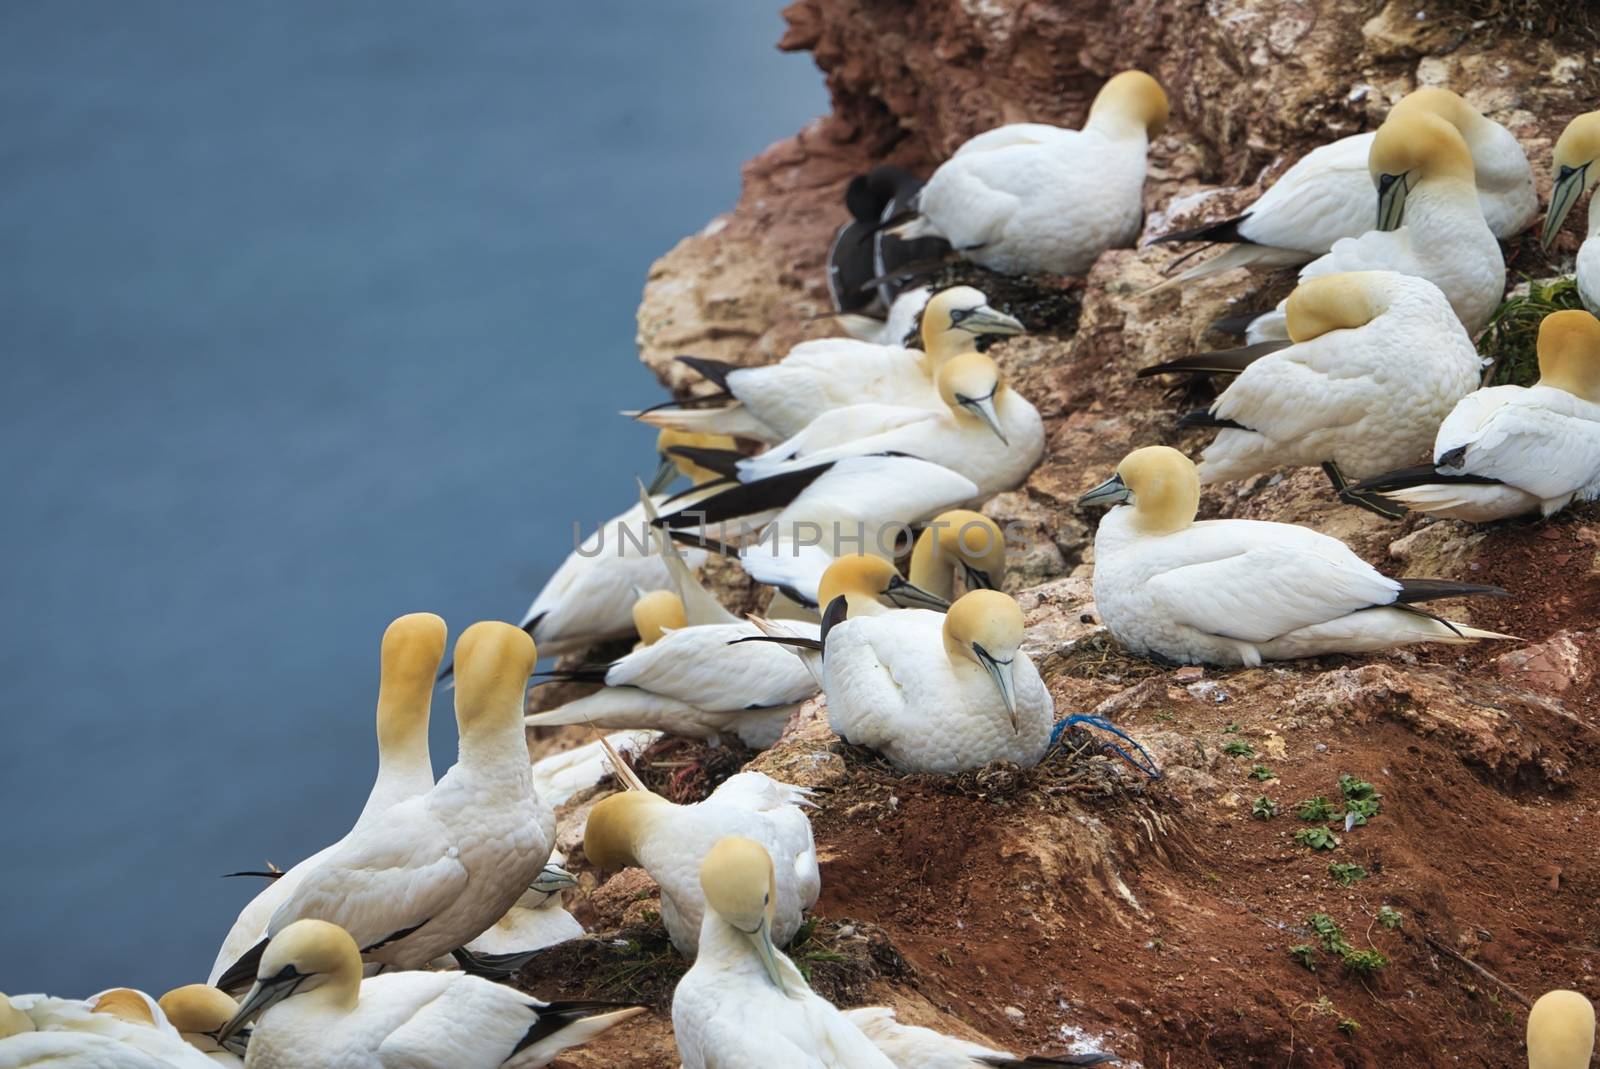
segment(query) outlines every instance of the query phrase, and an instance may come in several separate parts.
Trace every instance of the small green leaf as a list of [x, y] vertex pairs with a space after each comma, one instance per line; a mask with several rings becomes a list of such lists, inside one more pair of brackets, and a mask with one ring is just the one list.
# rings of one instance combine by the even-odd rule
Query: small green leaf
[[1367, 874], [1364, 868], [1359, 865], [1351, 863], [1336, 863], [1329, 863], [1328, 871], [1341, 885], [1349, 887], [1358, 881], [1366, 878]]
[[1341, 774], [1339, 778], [1339, 784], [1341, 792], [1346, 800], [1358, 800], [1375, 799], [1379, 797], [1373, 785], [1369, 782], [1361, 780], [1347, 774]]
[[1252, 816], [1259, 820], [1270, 820], [1278, 814], [1279, 808], [1276, 802], [1264, 795], [1255, 798], [1252, 804]]
[[1383, 927], [1390, 930], [1396, 930], [1402, 927], [1403, 921], [1403, 915], [1385, 904], [1378, 911], [1376, 917], [1378, 923]]
[[1352, 1036], [1360, 1030], [1360, 1026], [1358, 1022], [1350, 1018], [1344, 1018], [1339, 1021], [1337, 1026], [1339, 1030], [1347, 1035]]
[[1235, 757], [1255, 757], [1256, 751], [1247, 743], [1238, 739], [1233, 739], [1224, 744], [1222, 748], [1222, 753]]
[[1333, 819], [1337, 814], [1337, 810], [1325, 796], [1316, 796], [1299, 803], [1296, 813], [1299, 819], [1309, 822], [1323, 822]]
[[1318, 913], [1307, 917], [1307, 924], [1317, 936], [1322, 947], [1328, 952], [1342, 956], [1351, 952], [1353, 948], [1346, 941], [1340, 928], [1328, 914]]
[[1299, 944], [1289, 948], [1288, 952], [1291, 957], [1309, 971], [1315, 971], [1315, 948], [1309, 944]]
[[1265, 766], [1260, 764], [1254, 764], [1249, 774], [1249, 778], [1259, 781], [1268, 781], [1276, 778], [1275, 773]]
[[1366, 950], [1362, 951], [1350, 950], [1342, 956], [1342, 962], [1346, 969], [1357, 975], [1363, 976], [1372, 975], [1388, 965], [1388, 958], [1377, 950]]
[[1326, 828], [1322, 827], [1305, 828], [1295, 833], [1294, 838], [1296, 843], [1314, 850], [1333, 850], [1341, 844], [1339, 838]]

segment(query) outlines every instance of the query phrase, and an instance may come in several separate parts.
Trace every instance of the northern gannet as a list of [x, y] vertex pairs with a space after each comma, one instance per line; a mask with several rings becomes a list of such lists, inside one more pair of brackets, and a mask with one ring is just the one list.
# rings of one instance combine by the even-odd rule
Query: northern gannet
[[[270, 937], [297, 920], [312, 918], [337, 923], [355, 938], [367, 961], [399, 969], [413, 969], [467, 944], [504, 915], [542, 871], [554, 842], [555, 822], [552, 810], [534, 792], [522, 721], [524, 693], [537, 656], [535, 644], [521, 629], [499, 622], [483, 622], [466, 629], [456, 644], [456, 713], [460, 740], [458, 762], [424, 795], [398, 803], [346, 838], [305, 876], [267, 925]], [[255, 974], [265, 944], [259, 943], [223, 974], [216, 986], [231, 991]]]
[[899, 1023], [892, 1007], [868, 1006], [843, 1011], [843, 1016], [863, 1033], [899, 1069], [1046, 1069], [1097, 1065], [1116, 1060], [1114, 1056], [1100, 1052], [1051, 1056], [1019, 1056], [925, 1028]]
[[422, 795], [433, 787], [433, 771], [429, 750], [428, 733], [434, 677], [445, 651], [447, 631], [444, 621], [434, 614], [418, 613], [396, 618], [385, 631], [381, 644], [379, 693], [377, 704], [378, 772], [367, 801], [347, 836], [297, 864], [262, 889], [241, 912], [222, 943], [207, 981], [215, 985], [224, 971], [267, 937], [270, 919], [312, 870], [352, 837], [399, 802]]
[[230, 1038], [228, 1047], [224, 1047], [217, 1037], [239, 1009], [236, 1001], [220, 989], [202, 984], [192, 984], [172, 990], [160, 997], [159, 1004], [169, 1022], [186, 1042], [217, 1064], [240, 1068], [244, 1063], [248, 1031], [237, 1033]]
[[770, 936], [781, 946], [794, 936], [820, 892], [820, 876], [810, 822], [802, 807], [810, 805], [809, 790], [776, 781], [759, 772], [741, 772], [729, 778], [702, 802], [680, 806], [644, 789], [625, 769], [618, 768], [630, 788], [601, 800], [591, 811], [585, 830], [584, 851], [591, 865], [604, 871], [639, 866], [660, 884], [662, 920], [676, 948], [686, 957], [693, 957], [699, 944], [705, 902], [698, 879], [701, 863], [719, 840], [733, 834], [755, 840], [777, 860], [778, 868], [772, 899]]
[[851, 456], [900, 453], [937, 464], [972, 479], [984, 496], [1015, 488], [1025, 480], [1044, 454], [1044, 422], [1033, 405], [1005, 382], [995, 361], [982, 353], [969, 353], [948, 360], [934, 376], [941, 403], [939, 409], [876, 404], [854, 405], [825, 412], [796, 435], [757, 456], [735, 462], [741, 481], [748, 482]]
[[[1469, 334], [1476, 335], [1500, 304], [1505, 287], [1505, 267], [1499, 245], [1484, 220], [1475, 189], [1472, 157], [1456, 127], [1429, 112], [1407, 110], [1391, 116], [1376, 133], [1367, 165], [1377, 192], [1377, 225], [1359, 237], [1340, 239], [1328, 253], [1300, 269], [1300, 280], [1348, 271], [1387, 270], [1426, 278], [1440, 288]], [[1287, 338], [1282, 305], [1250, 322], [1247, 337], [1251, 343]]]
[[1095, 543], [1093, 587], [1099, 614], [1113, 638], [1134, 653], [1168, 662], [1258, 666], [1265, 660], [1372, 651], [1415, 642], [1467, 643], [1477, 639], [1510, 637], [1446, 621], [1411, 607], [1420, 601], [1476, 594], [1504, 594], [1497, 588], [1430, 579], [1396, 580], [1383, 576], [1337, 539], [1295, 525], [1247, 520], [1195, 521], [1201, 485], [1194, 464], [1174, 449], [1154, 445], [1129, 453], [1111, 479], [1085, 494], [1078, 503], [1120, 503], [1101, 519]]
[[920, 286], [901, 293], [889, 307], [885, 318], [879, 319], [857, 314], [840, 314], [833, 317], [836, 324], [855, 340], [885, 346], [903, 347], [918, 329], [922, 314], [932, 295], [931, 287]]
[[1126, 71], [1111, 78], [1097, 94], [1081, 132], [1033, 122], [1006, 125], [972, 137], [936, 170], [917, 196], [918, 217], [897, 229], [902, 238], [943, 237], [965, 258], [1001, 273], [1085, 274], [1105, 249], [1131, 245], [1141, 225], [1148, 142], [1163, 130], [1170, 112], [1166, 94], [1153, 78], [1141, 71]]
[[913, 586], [948, 602], [956, 597], [955, 578], [959, 572], [966, 591], [977, 589], [1001, 589], [1004, 581], [1006, 545], [1004, 532], [989, 518], [971, 510], [959, 509], [944, 512], [933, 518], [917, 536], [908, 569], [908, 579]]
[[1510, 385], [1485, 388], [1463, 398], [1440, 425], [1433, 446], [1433, 463], [1381, 474], [1354, 488], [1359, 493], [1377, 493], [1411, 510], [1472, 522], [1485, 522], [1536, 511], [1547, 517], [1576, 500], [1591, 500], [1600, 495], [1600, 321], [1581, 309], [1553, 313], [1541, 321], [1538, 338], [1539, 381], [1529, 388]]
[[561, 895], [565, 889], [577, 886], [577, 879], [563, 867], [564, 856], [554, 850], [541, 873], [501, 919], [452, 955], [441, 955], [431, 963], [435, 969], [461, 965], [474, 974], [490, 979], [501, 979], [518, 971], [540, 950], [585, 935], [583, 927], [563, 906]]
[[652, 645], [669, 632], [687, 626], [686, 610], [682, 599], [676, 592], [669, 590], [656, 590], [642, 593], [635, 602], [632, 612], [635, 630], [639, 637], [635, 650]]
[[875, 306], [887, 310], [898, 297], [895, 273], [938, 261], [948, 250], [948, 246], [940, 240], [907, 241], [881, 231], [878, 224], [910, 209], [923, 182], [905, 169], [892, 165], [881, 165], [853, 178], [846, 187], [844, 199], [852, 220], [840, 227], [828, 252], [827, 279], [830, 296], [836, 312], [847, 314], [861, 313]]
[[[1322, 465], [1338, 491], [1346, 491], [1346, 479], [1357, 480], [1404, 465], [1425, 453], [1440, 422], [1479, 382], [1482, 359], [1439, 288], [1426, 279], [1387, 271], [1361, 271], [1322, 276], [1304, 281], [1286, 300], [1286, 320], [1292, 345], [1250, 361], [1198, 422], [1222, 428], [1203, 454], [1199, 469], [1201, 485], [1242, 479], [1283, 466]], [[1203, 355], [1140, 372], [1175, 370], [1206, 359]], [[1396, 513], [1363, 497], [1354, 500], [1389, 516]]]
[[24, 1032], [8, 1036], [0, 1030], [0, 1069], [173, 1069], [174, 1062], [141, 1051], [106, 1035], [74, 1032]]
[[1546, 993], [1536, 1000], [1529, 1013], [1526, 1031], [1528, 1054], [1528, 1069], [1588, 1069], [1593, 1055], [1596, 1026], [1595, 1009], [1587, 998], [1578, 992], [1558, 989]]
[[[1220, 255], [1184, 271], [1163, 286], [1212, 276], [1237, 267], [1273, 267], [1303, 264], [1329, 251], [1339, 239], [1358, 237], [1375, 226], [1368, 161], [1376, 133], [1371, 131], [1342, 138], [1317, 148], [1299, 160], [1238, 216], [1161, 236], [1151, 243], [1188, 242], [1224, 243], [1231, 246]], [[1437, 115], [1456, 127], [1470, 151], [1474, 165], [1476, 193], [1487, 225], [1496, 238], [1508, 239], [1531, 227], [1539, 209], [1530, 164], [1518, 141], [1506, 128], [1484, 116], [1454, 92], [1440, 87], [1422, 87], [1407, 95], [1391, 109], [1391, 116], [1415, 109]]]
[[629, 414], [655, 426], [712, 432], [774, 443], [797, 434], [821, 414], [833, 408], [872, 403], [934, 407], [941, 403], [932, 377], [950, 358], [974, 351], [977, 337], [1018, 335], [1025, 331], [1020, 321], [991, 307], [982, 291], [959, 285], [934, 294], [923, 311], [920, 331], [924, 350], [838, 338], [821, 339], [800, 343], [778, 364], [746, 368], [691, 358], [683, 358], [722, 388], [723, 393], [695, 401], [729, 401], [724, 407], [662, 407]]
[[362, 956], [355, 939], [335, 924], [301, 919], [280, 931], [265, 950], [252, 987], [220, 1034], [224, 1042], [250, 1021], [257, 1022], [250, 1038], [248, 1064], [254, 1069], [444, 1069], [522, 1069], [547, 1065], [561, 1051], [591, 1039], [620, 1022], [645, 1011], [641, 1008], [594, 1002], [543, 1002], [509, 987], [466, 974], [414, 971], [381, 975], [362, 981]]
[[959, 598], [944, 614], [923, 609], [883, 611], [869, 595], [882, 584], [880, 572], [893, 566], [872, 556], [835, 561], [824, 577], [822, 592], [828, 603], [821, 646], [823, 681], [830, 727], [846, 741], [883, 753], [899, 770], [953, 773], [1003, 759], [1031, 768], [1047, 751], [1054, 719], [1054, 702], [1029, 657], [1021, 650], [1024, 628], [1021, 609], [1009, 595], [993, 590], [974, 590]]
[[[1553, 161], [1555, 183], [1542, 234], [1542, 244], [1548, 250], [1566, 217], [1585, 193], [1593, 190], [1600, 181], [1600, 110], [1579, 116], [1570, 122], [1556, 143]], [[1591, 197], [1588, 212], [1587, 235], [1579, 250], [1576, 261], [1576, 280], [1580, 296], [1586, 308], [1593, 314], [1600, 315], [1600, 197]]]
[[155, 1000], [145, 993], [127, 988], [112, 988], [81, 1000], [34, 994], [1, 998], [8, 1010], [0, 1018], [0, 1065], [44, 1066], [83, 1069], [161, 1066], [170, 1069], [215, 1069], [212, 1060], [186, 1043]]
[[691, 871], [706, 907], [699, 934], [700, 954], [674, 990], [672, 1013], [673, 1030], [684, 1069], [726, 1069], [759, 1066], [792, 1069], [895, 1069], [894, 1063], [830, 1003], [812, 992], [798, 968], [778, 948], [785, 939], [777, 934], [776, 901], [782, 881], [775, 874], [774, 860], [760, 842], [731, 834], [711, 846]]
[[612, 773], [605, 750], [606, 745], [630, 757], [642, 752], [661, 736], [660, 732], [652, 730], [617, 731], [577, 747], [548, 755], [534, 762], [532, 773], [536, 791], [552, 806], [559, 808], [579, 792], [596, 785]]

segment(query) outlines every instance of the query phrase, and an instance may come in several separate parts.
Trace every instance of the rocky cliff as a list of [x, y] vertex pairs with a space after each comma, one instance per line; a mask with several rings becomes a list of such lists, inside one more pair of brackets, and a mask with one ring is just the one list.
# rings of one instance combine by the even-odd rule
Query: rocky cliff
[[[1220, 342], [1205, 325], [1237, 304], [1263, 306], [1287, 291], [1284, 277], [1227, 275], [1187, 290], [1144, 297], [1174, 253], [1162, 248], [1108, 252], [1084, 280], [1025, 280], [997, 296], [1033, 330], [990, 351], [1048, 420], [1048, 457], [1022, 490], [996, 499], [986, 511], [1032, 524], [1040, 536], [1009, 577], [1030, 616], [1030, 641], [1062, 712], [1098, 711], [1141, 740], [1167, 772], [1154, 783], [1080, 738], [1038, 771], [995, 768], [951, 779], [901, 776], [833, 739], [813, 712], [753, 766], [826, 791], [815, 824], [823, 862], [822, 921], [798, 953], [822, 988], [843, 1001], [891, 1001], [907, 1018], [1023, 1050], [1060, 1050], [1083, 1036], [1145, 1067], [1519, 1065], [1525, 998], [1562, 985], [1600, 996], [1600, 868], [1595, 865], [1600, 709], [1600, 523], [1594, 510], [1482, 529], [1412, 518], [1398, 525], [1333, 502], [1318, 472], [1285, 473], [1206, 493], [1202, 513], [1302, 522], [1345, 539], [1390, 574], [1470, 576], [1511, 590], [1506, 601], [1451, 609], [1451, 615], [1520, 638], [1465, 651], [1439, 648], [1236, 671], [1166, 670], [1124, 656], [1099, 631], [1088, 589], [1094, 517], [1071, 504], [1134, 446], [1163, 442], [1195, 453], [1202, 437], [1174, 429], [1177, 401], [1133, 369]], [[1395, 99], [1419, 85], [1448, 85], [1520, 136], [1546, 197], [1550, 145], [1568, 118], [1600, 101], [1600, 68], [1587, 4], [1346, 0], [1134, 0], [1118, 5], [1023, 0], [799, 0], [780, 48], [810, 51], [828, 79], [834, 111], [747, 164], [739, 205], [669, 252], [652, 269], [638, 317], [642, 358], [674, 389], [688, 386], [670, 357], [683, 352], [747, 363], [774, 360], [801, 338], [830, 333], [822, 266], [849, 176], [887, 159], [924, 174], [968, 136], [1008, 120], [1078, 125], [1103, 78], [1131, 65], [1153, 72], [1173, 98], [1173, 123], [1152, 148], [1145, 236], [1237, 204], [1317, 143], [1374, 126]], [[536, 992], [642, 998], [664, 1007], [679, 966], [653, 935], [649, 882], [629, 873], [588, 894], [579, 914], [595, 928], [625, 927], [628, 942], [552, 991], [554, 960], [538, 961], [524, 978]], [[663, 1011], [568, 1059], [571, 1065], [674, 1066], [669, 1022]], [[1569, 264], [1576, 238], [1565, 235], [1548, 263], [1530, 235], [1506, 250], [1513, 273], [1541, 277]], [[1380, 798], [1365, 825], [1299, 819], [1300, 802], [1324, 797], [1335, 814], [1363, 800], [1361, 782]], [[692, 793], [709, 765], [695, 746], [654, 759], [674, 789]]]

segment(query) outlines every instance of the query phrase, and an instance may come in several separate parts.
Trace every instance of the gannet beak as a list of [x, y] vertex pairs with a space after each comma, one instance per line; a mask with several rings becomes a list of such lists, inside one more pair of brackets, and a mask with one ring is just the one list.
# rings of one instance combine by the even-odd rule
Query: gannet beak
[[647, 489], [649, 495], [654, 496], [663, 492], [674, 482], [679, 473], [678, 469], [672, 457], [664, 454], [660, 458], [660, 464], [651, 479]]
[[988, 573], [975, 568], [964, 559], [961, 562], [968, 591], [982, 589], [998, 589]]
[[1114, 475], [1113, 477], [1082, 495], [1075, 504], [1080, 507], [1092, 504], [1101, 504], [1108, 505], [1124, 503], [1130, 500], [1132, 495], [1120, 475]]
[[571, 873], [558, 865], [546, 865], [539, 875], [530, 886], [530, 889], [548, 894], [552, 894], [565, 889], [578, 886], [578, 878]]
[[266, 980], [258, 979], [241, 1003], [235, 1015], [216, 1033], [218, 1044], [226, 1046], [231, 1038], [243, 1030], [245, 1026], [276, 1003], [291, 995], [306, 977], [287, 966], [281, 973]]
[[1380, 176], [1378, 186], [1378, 212], [1376, 229], [1380, 231], [1391, 231], [1396, 229], [1402, 224], [1405, 204], [1409, 190], [1409, 173], [1398, 175], [1384, 174]]
[[896, 575], [889, 583], [883, 594], [898, 608], [923, 608], [941, 612], [947, 611], [951, 603], [945, 598], [916, 586]]
[[1019, 320], [985, 304], [967, 314], [959, 324], [960, 328], [976, 335], [989, 335], [1012, 336], [1026, 333], [1026, 328]]
[[246, 1056], [249, 1041], [252, 1031], [250, 1027], [245, 1027], [224, 1039], [221, 1029], [210, 1034], [217, 1043], [226, 1050], [242, 1058]]
[[994, 403], [994, 395], [992, 391], [987, 397], [973, 399], [958, 396], [958, 400], [962, 407], [983, 421], [1004, 444], [1010, 444], [1000, 426]]
[[1582, 194], [1586, 184], [1587, 171], [1594, 161], [1590, 161], [1577, 169], [1563, 164], [1555, 182], [1541, 237], [1541, 245], [1548, 251], [1567, 216]]
[[756, 932], [745, 933], [754, 946], [766, 972], [780, 992], [787, 997], [789, 993], [782, 977], [782, 972], [778, 959], [778, 952], [771, 937], [770, 920], [764, 917]]
[[1002, 661], [993, 657], [979, 643], [973, 643], [972, 647], [978, 661], [989, 675], [999, 691], [1014, 733], [1021, 733], [1015, 707], [1014, 686], [1012, 670], [1014, 661], [1010, 659]]

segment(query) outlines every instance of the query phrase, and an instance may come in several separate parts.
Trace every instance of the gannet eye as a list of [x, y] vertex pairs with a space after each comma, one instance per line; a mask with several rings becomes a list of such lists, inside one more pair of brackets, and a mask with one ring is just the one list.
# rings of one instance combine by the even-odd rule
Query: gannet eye
[[1388, 191], [1396, 181], [1397, 181], [1403, 176], [1391, 174], [1382, 174], [1379, 180], [1379, 190], [1380, 194]]
[[952, 325], [958, 325], [973, 313], [976, 309], [953, 309], [950, 313], [950, 318]]

